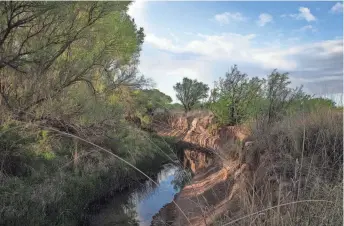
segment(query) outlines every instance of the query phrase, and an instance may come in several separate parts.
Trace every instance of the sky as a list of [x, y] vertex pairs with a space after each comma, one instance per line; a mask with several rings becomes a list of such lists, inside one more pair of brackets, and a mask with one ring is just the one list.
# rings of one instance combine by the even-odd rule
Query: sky
[[306, 92], [318, 96], [324, 96], [342, 102], [343, 84], [343, 6], [342, 2], [331, 1], [323, 2], [281, 2], [277, 1], [263, 2], [245, 2], [241, 1], [225, 2], [203, 1], [199, 2], [191, 1], [147, 1], [137, 0], [130, 5], [128, 14], [134, 18], [137, 25], [143, 27], [146, 35], [140, 58], [139, 71], [145, 76], [153, 79], [158, 89], [170, 96], [176, 101], [173, 85], [181, 81], [183, 77], [199, 80], [211, 86], [221, 77], [236, 63], [240, 71], [245, 73], [250, 77], [266, 77], [275, 68], [282, 72], [288, 72], [293, 86], [303, 85]]

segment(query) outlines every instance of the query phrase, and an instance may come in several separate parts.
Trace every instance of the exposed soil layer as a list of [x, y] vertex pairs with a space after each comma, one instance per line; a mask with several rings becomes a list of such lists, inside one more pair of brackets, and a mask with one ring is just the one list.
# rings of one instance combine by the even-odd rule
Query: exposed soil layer
[[184, 166], [186, 161], [189, 162], [189, 166], [195, 174], [190, 184], [184, 187], [182, 191], [176, 195], [174, 199], [175, 203], [171, 203], [164, 206], [153, 218], [152, 226], [163, 225], [171, 225], [176, 226], [183, 225], [210, 225], [216, 218], [225, 213], [230, 212], [233, 216], [239, 213], [238, 200], [240, 191], [245, 190], [246, 183], [250, 176], [253, 163], [246, 161], [253, 158], [247, 158], [242, 149], [247, 149], [250, 143], [245, 141], [249, 133], [242, 128], [229, 126], [216, 129], [213, 116], [206, 116], [201, 118], [193, 117], [173, 117], [163, 120], [165, 122], [162, 126], [161, 120], [157, 125], [156, 130], [161, 135], [178, 137], [182, 141], [204, 148], [211, 153], [212, 161], [207, 160], [206, 156], [203, 151], [184, 149]]

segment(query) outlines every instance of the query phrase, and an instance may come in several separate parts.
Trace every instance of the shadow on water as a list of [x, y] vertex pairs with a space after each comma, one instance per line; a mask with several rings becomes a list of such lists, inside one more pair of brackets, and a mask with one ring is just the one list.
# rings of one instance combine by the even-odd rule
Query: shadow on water
[[149, 226], [153, 217], [165, 204], [170, 203], [173, 199], [175, 194], [179, 192], [183, 187], [191, 179], [191, 174], [189, 170], [184, 169], [178, 165], [169, 163], [164, 165], [160, 172], [157, 174], [156, 179], [157, 185], [148, 180], [142, 183], [135, 188], [129, 189], [116, 195], [109, 201], [105, 207], [100, 209], [100, 211], [96, 214], [89, 216], [89, 225], [92, 226], [98, 225], [99, 226], [121, 225], [126, 226]]

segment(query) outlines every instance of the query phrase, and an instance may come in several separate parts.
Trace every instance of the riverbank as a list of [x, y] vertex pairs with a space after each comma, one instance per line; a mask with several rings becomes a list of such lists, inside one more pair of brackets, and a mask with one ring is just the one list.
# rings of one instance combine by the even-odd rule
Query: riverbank
[[[170, 120], [170, 132], [164, 127], [163, 134], [175, 133], [179, 135], [180, 139], [207, 148], [214, 153], [215, 158], [210, 165], [197, 171], [191, 182], [175, 195], [174, 202], [166, 205], [153, 218], [152, 226], [168, 225], [173, 226], [186, 226], [227, 225], [231, 224], [244, 225], [279, 225], [283, 222], [287, 225], [323, 225], [325, 219], [327, 225], [342, 225], [342, 161], [343, 143], [342, 116], [337, 112], [326, 111], [307, 114], [303, 117], [295, 116], [289, 117], [267, 128], [262, 127], [254, 128], [249, 136], [243, 137], [241, 128], [227, 127], [212, 130], [211, 116], [196, 118], [181, 117]], [[316, 199], [318, 202], [307, 201]], [[197, 165], [200, 159], [196, 158]]]
[[151, 178], [156, 182], [154, 183], [148, 179], [133, 187], [117, 193], [113, 197], [108, 197], [107, 201], [103, 206], [99, 208], [97, 212], [88, 216], [90, 226], [113, 225], [132, 225], [149, 226], [151, 223], [152, 217], [167, 203], [171, 202], [175, 194], [179, 192], [190, 175], [184, 173], [185, 171], [180, 164], [175, 164], [169, 163], [164, 165], [156, 175]]
[[24, 126], [19, 122], [13, 120], [0, 126], [0, 144], [4, 151], [2, 169], [0, 176], [0, 225], [69, 225], [73, 226], [82, 224], [90, 203], [94, 203], [98, 200], [104, 200], [108, 194], [114, 193], [139, 183], [139, 181], [145, 179], [143, 175], [128, 165], [117, 159], [114, 155], [121, 157], [148, 175], [153, 175], [164, 162], [170, 161], [166, 154], [172, 154], [168, 142], [153, 134], [149, 134], [129, 125], [123, 127], [115, 133], [108, 134], [108, 138], [102, 140], [98, 138], [97, 142], [102, 142], [102, 147], [110, 152], [105, 152], [87, 143], [48, 130], [44, 130], [34, 125], [28, 125]]
[[[163, 126], [163, 130], [159, 130], [160, 134], [177, 136], [183, 142], [187, 143], [184, 150], [184, 158], [191, 163], [187, 164], [190, 166], [195, 175], [189, 184], [182, 189], [180, 193], [176, 194], [174, 198], [174, 203], [170, 203], [166, 205], [153, 217], [152, 226], [166, 225], [206, 225], [209, 220], [205, 219], [210, 216], [214, 211], [219, 211], [219, 209], [225, 209], [224, 205], [228, 197], [228, 189], [233, 188], [234, 179], [233, 175], [241, 169], [235, 147], [238, 148], [238, 144], [243, 142], [247, 136], [242, 128], [228, 127], [213, 130], [213, 116], [209, 115], [201, 117], [185, 117], [171, 118], [168, 125]], [[226, 148], [231, 148], [232, 153]]]

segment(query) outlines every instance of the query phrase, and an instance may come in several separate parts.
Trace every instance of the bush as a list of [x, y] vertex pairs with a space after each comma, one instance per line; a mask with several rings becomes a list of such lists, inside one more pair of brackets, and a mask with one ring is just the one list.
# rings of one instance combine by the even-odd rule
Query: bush
[[[0, 172], [0, 225], [77, 225], [82, 219], [90, 203], [101, 198], [114, 191], [119, 191], [146, 178], [135, 170], [117, 159], [113, 155], [105, 153], [79, 141], [40, 129], [36, 126], [15, 122], [14, 120], [0, 127], [0, 140], [2, 168]], [[152, 135], [123, 123], [116, 131], [116, 135], [108, 133], [109, 139], [103, 143], [104, 147], [130, 162], [148, 175], [152, 175], [159, 170], [161, 164], [170, 160], [164, 153], [171, 152], [169, 145], [156, 135]]]
[[[241, 195], [242, 216], [248, 216], [235, 223], [240, 225], [342, 225], [342, 182], [343, 172], [342, 168], [343, 160], [343, 119], [341, 113], [330, 110], [324, 110], [288, 117], [269, 128], [262, 126], [254, 128], [252, 137], [253, 145], [246, 154], [246, 162], [258, 157], [258, 163], [255, 167], [253, 177], [249, 186], [253, 191], [249, 189]], [[228, 223], [234, 219], [221, 219]]]

